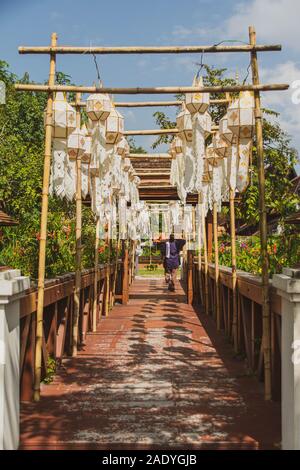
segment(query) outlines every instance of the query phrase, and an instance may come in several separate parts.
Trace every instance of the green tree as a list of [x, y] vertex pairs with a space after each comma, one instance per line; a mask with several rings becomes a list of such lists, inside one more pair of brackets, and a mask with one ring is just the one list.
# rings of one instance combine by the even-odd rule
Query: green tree
[[[20, 222], [18, 226], [3, 228], [0, 234], [0, 263], [21, 269], [23, 273], [36, 277], [37, 273], [42, 181], [44, 150], [44, 110], [46, 106], [46, 98], [43, 93], [23, 92], [16, 92], [13, 85], [17, 80], [26, 83], [31, 82], [27, 73], [21, 80], [9, 71], [7, 62], [0, 61], [0, 80], [5, 81], [7, 92], [6, 105], [0, 107], [0, 201], [5, 210]], [[49, 206], [46, 274], [51, 276], [74, 270], [75, 236], [75, 204], [55, 197], [49, 197]], [[93, 264], [95, 227], [94, 217], [89, 208], [83, 207], [83, 243], [84, 247], [83, 264], [86, 268]], [[70, 84], [70, 77], [58, 71], [57, 78], [58, 83]]]

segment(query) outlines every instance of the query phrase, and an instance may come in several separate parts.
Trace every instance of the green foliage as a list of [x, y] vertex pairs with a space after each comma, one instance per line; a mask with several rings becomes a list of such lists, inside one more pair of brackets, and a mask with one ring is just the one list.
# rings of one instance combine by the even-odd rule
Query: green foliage
[[127, 140], [130, 146], [130, 152], [132, 153], [139, 154], [137, 153], [145, 154], [147, 153], [145, 149], [141, 146], [137, 146], [134, 139], [135, 138], [129, 137]]
[[53, 381], [55, 373], [56, 373], [56, 360], [50, 356], [48, 356], [48, 359], [46, 369], [46, 376], [43, 380], [42, 382], [47, 385], [51, 383]]
[[[300, 234], [292, 233], [289, 237], [275, 236], [269, 237], [268, 242], [269, 268], [270, 274], [279, 273], [283, 270], [281, 269], [286, 266], [293, 267], [298, 265], [300, 257]], [[259, 237], [255, 236], [250, 237], [239, 237], [236, 243], [236, 251], [237, 269], [256, 274], [261, 274], [260, 243]], [[220, 239], [219, 252], [219, 259], [220, 265], [227, 266], [231, 266], [231, 246], [229, 236], [224, 236]]]

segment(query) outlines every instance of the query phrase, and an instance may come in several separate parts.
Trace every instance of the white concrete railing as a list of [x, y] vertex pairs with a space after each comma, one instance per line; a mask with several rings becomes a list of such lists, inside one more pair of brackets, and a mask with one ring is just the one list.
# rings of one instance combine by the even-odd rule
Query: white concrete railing
[[277, 274], [273, 276], [273, 285], [282, 299], [282, 397], [282, 448], [285, 450], [300, 450], [300, 269], [292, 269], [284, 268], [282, 274]]
[[20, 317], [20, 299], [24, 291], [30, 287], [30, 282], [29, 277], [22, 277], [19, 270], [7, 270], [0, 273], [0, 450], [13, 450], [18, 448], [19, 444], [19, 400], [20, 376], [19, 363], [20, 341], [19, 321]]

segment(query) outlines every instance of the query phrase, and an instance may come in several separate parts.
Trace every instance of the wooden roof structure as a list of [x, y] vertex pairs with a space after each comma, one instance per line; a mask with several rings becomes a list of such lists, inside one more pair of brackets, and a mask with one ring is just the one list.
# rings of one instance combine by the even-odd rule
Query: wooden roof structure
[[[171, 158], [168, 153], [140, 154], [136, 154], [130, 153], [130, 159], [136, 174], [140, 179], [139, 192], [140, 199], [146, 201], [157, 201], [166, 202], [179, 199], [176, 187], [170, 185]], [[187, 199], [187, 204], [196, 204], [198, 199], [198, 194], [188, 194]]]

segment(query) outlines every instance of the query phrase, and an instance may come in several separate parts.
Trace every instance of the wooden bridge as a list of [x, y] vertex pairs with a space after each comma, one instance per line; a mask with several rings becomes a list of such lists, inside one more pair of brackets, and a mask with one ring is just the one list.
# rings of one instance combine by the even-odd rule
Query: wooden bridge
[[[212, 316], [205, 314], [197, 299], [196, 280], [198, 266], [194, 263], [184, 266], [184, 278], [174, 294], [168, 291], [163, 279], [133, 278], [129, 262], [125, 277], [130, 285], [128, 304], [121, 291], [124, 286], [124, 263], [119, 263], [119, 273], [116, 293], [117, 301], [105, 317], [105, 293], [107, 278], [104, 266], [99, 272], [98, 326], [96, 331], [91, 331], [93, 272], [83, 275], [80, 332], [81, 342], [77, 358], [67, 357], [69, 336], [68, 317], [72, 315], [69, 292], [74, 279], [64, 279], [46, 287], [45, 339], [43, 344], [61, 364], [51, 384], [42, 386], [40, 402], [23, 401], [21, 417], [21, 449], [156, 449], [160, 448], [203, 449], [274, 449], [280, 441], [280, 402], [264, 402], [263, 384], [257, 380], [255, 369], [259, 367], [259, 354], [251, 359], [251, 345], [261, 342], [261, 321], [258, 302], [253, 307], [244, 283], [253, 284], [254, 280], [240, 280], [241, 302], [246, 306], [240, 316], [241, 354], [236, 357], [225, 330], [217, 332], [211, 303]], [[29, 300], [35, 293], [31, 292], [23, 300], [22, 325], [23, 399], [28, 400], [32, 392], [33, 370], [30, 363], [33, 340], [28, 324], [34, 320], [34, 312], [29, 313]], [[230, 315], [230, 292], [223, 304], [224, 315]], [[255, 326], [244, 337], [243, 330], [249, 323]], [[222, 289], [226, 287], [226, 274], [220, 277], [225, 281]], [[112, 265], [110, 276], [114, 277], [114, 269]], [[251, 298], [255, 289], [248, 290]]]

